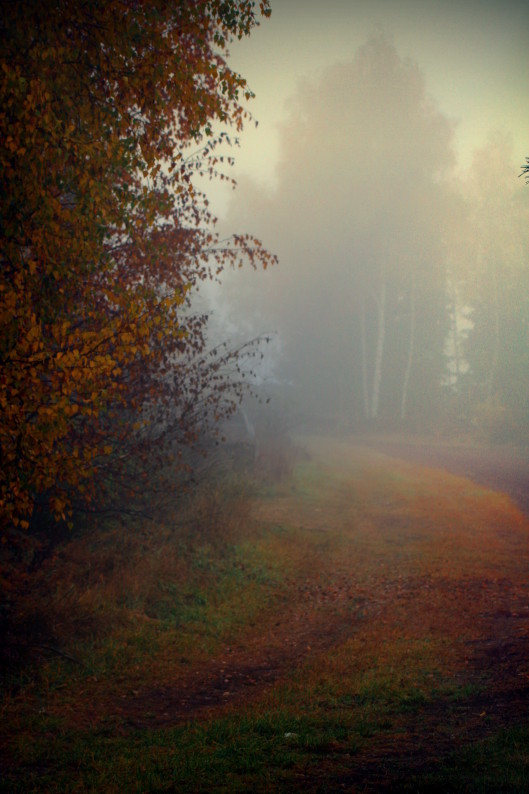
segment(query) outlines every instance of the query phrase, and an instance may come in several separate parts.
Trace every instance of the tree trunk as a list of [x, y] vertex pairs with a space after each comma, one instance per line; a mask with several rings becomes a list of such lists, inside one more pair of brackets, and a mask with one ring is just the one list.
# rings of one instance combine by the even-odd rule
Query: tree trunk
[[363, 403], [364, 415], [365, 420], [369, 419], [370, 414], [369, 391], [367, 365], [367, 344], [366, 321], [366, 299], [364, 294], [361, 301], [360, 327], [361, 337], [361, 354], [362, 376]]
[[500, 323], [499, 310], [498, 287], [498, 279], [496, 265], [494, 261], [492, 268], [491, 276], [492, 284], [492, 303], [494, 327], [494, 338], [490, 366], [488, 372], [486, 391], [486, 402], [490, 403], [494, 395], [494, 389], [496, 381], [497, 370], [499, 361], [500, 345]]
[[458, 299], [456, 286], [450, 280], [449, 285], [451, 296], [451, 302], [452, 306], [450, 314], [450, 318], [452, 345], [453, 376], [459, 405], [459, 400], [462, 370], [461, 363], [462, 358], [461, 353], [460, 333], [458, 325]]
[[407, 413], [407, 406], [409, 383], [413, 362], [415, 346], [416, 309], [415, 304], [416, 279], [413, 275], [410, 296], [410, 318], [409, 333], [408, 354], [403, 383], [400, 414], [401, 420], [405, 420]]
[[379, 410], [380, 392], [382, 373], [382, 364], [385, 340], [386, 306], [386, 283], [384, 278], [384, 274], [381, 274], [380, 295], [375, 297], [375, 302], [377, 309], [377, 338], [374, 367], [371, 409], [371, 418], [377, 418]]

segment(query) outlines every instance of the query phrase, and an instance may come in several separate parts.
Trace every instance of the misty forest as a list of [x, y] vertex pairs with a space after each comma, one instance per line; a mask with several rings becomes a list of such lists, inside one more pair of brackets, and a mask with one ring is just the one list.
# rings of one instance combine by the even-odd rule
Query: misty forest
[[[521, 792], [529, 789], [529, 217], [529, 159], [520, 163], [510, 130], [491, 129], [462, 157], [455, 120], [436, 98], [423, 69], [382, 26], [372, 26], [351, 53], [297, 79], [274, 132], [278, 150], [264, 181], [236, 168], [238, 145], [256, 125], [253, 87], [231, 62], [231, 50], [253, 42], [275, 20], [275, 3], [246, 0], [128, 0], [41, 2], [20, 1], [0, 15], [1, 66], [0, 493], [0, 657], [2, 662], [0, 792]], [[256, 145], [256, 164], [269, 156]]]
[[237, 315], [244, 333], [271, 329], [278, 335], [272, 371], [286, 400], [309, 421], [325, 421], [329, 427], [359, 430], [367, 428], [452, 433], [479, 432], [508, 441], [527, 434], [527, 266], [526, 231], [529, 207], [521, 182], [515, 179], [508, 140], [498, 134], [476, 154], [467, 172], [456, 175], [451, 122], [437, 110], [416, 64], [400, 57], [391, 43], [377, 35], [360, 48], [352, 62], [331, 67], [316, 84], [301, 85], [282, 128], [277, 188], [268, 195], [247, 185], [234, 200], [233, 217], [247, 219], [265, 240], [272, 239], [281, 264], [270, 278], [237, 273], [229, 282], [230, 322], [237, 327]]

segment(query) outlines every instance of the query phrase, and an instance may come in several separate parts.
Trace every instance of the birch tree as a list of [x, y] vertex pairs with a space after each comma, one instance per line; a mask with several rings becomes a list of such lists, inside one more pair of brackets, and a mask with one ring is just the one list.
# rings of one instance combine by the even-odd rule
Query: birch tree
[[[395, 423], [419, 410], [427, 410], [435, 390], [441, 390], [445, 364], [443, 351], [447, 309], [444, 280], [445, 245], [451, 221], [448, 180], [454, 161], [451, 124], [431, 101], [418, 66], [402, 57], [384, 36], [375, 35], [347, 62], [330, 67], [317, 79], [301, 81], [280, 131], [277, 189], [267, 194], [253, 186], [244, 187], [234, 201], [234, 218], [242, 210], [257, 233], [271, 240], [282, 264], [264, 284], [261, 279], [252, 296], [252, 311], [268, 318], [265, 328], [277, 329], [284, 343], [283, 376], [294, 384], [300, 399], [310, 413], [333, 416], [340, 425], [385, 419]], [[237, 306], [245, 305], [237, 293]]]
[[[468, 392], [468, 411], [490, 424], [491, 433], [518, 435], [520, 430], [529, 428], [529, 275], [527, 229], [529, 212], [522, 185], [517, 181], [510, 143], [504, 136], [496, 135], [476, 154], [463, 185], [464, 193], [469, 211], [469, 219], [465, 244], [465, 260], [460, 269], [460, 293], [468, 309], [471, 324], [464, 340], [463, 351], [469, 368], [461, 384]], [[484, 160], [488, 168], [483, 169]]]

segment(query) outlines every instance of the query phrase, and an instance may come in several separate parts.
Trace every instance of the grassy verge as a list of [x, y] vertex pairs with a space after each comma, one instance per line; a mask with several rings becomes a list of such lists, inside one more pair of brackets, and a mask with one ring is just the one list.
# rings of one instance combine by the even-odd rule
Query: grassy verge
[[422, 780], [417, 778], [410, 782], [410, 791], [464, 791], [470, 794], [482, 794], [486, 792], [499, 792], [506, 794], [513, 792], [524, 792], [529, 790], [529, 725], [504, 730], [500, 730], [491, 738], [476, 742], [459, 753], [455, 753], [442, 763], [441, 768], [424, 776]]
[[[400, 464], [341, 446], [313, 450], [326, 463], [302, 462], [289, 483], [250, 497], [238, 491], [208, 493], [177, 531], [170, 522], [153, 530], [137, 528], [127, 542], [118, 528], [64, 550], [64, 557], [48, 567], [39, 585], [48, 598], [46, 618], [62, 648], [84, 666], [55, 654], [5, 694], [1, 715], [5, 748], [2, 792], [172, 792], [378, 791], [383, 783], [396, 791], [526, 791], [528, 774], [527, 727], [515, 717], [480, 723], [481, 699], [494, 690], [495, 666], [479, 667], [471, 659], [473, 646], [491, 634], [491, 614], [508, 613], [524, 594], [528, 557], [527, 524], [505, 498], [448, 475]], [[196, 708], [183, 717], [157, 724], [157, 712], [172, 692], [193, 691], [195, 675], [211, 683], [208, 670], [231, 668], [224, 690], [210, 708]], [[230, 691], [230, 676], [253, 665], [254, 687]], [[127, 710], [135, 700], [144, 704], [144, 712]], [[511, 630], [519, 635], [528, 627], [518, 621]], [[259, 677], [263, 669], [275, 668], [274, 676]], [[524, 666], [516, 673], [523, 685]]]

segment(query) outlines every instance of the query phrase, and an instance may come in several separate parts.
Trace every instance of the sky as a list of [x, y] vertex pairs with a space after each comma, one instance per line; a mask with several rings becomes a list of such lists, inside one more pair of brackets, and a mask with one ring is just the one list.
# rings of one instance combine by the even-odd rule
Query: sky
[[[512, 135], [515, 161], [523, 164], [529, 153], [529, 3], [524, 0], [361, 0], [272, 0], [272, 14], [247, 39], [231, 44], [229, 65], [244, 76], [256, 96], [248, 106], [259, 125], [256, 130], [248, 124], [240, 139], [240, 147], [235, 153], [236, 161], [235, 176], [248, 175], [264, 184], [274, 185], [278, 145], [278, 125], [286, 115], [289, 101], [301, 80], [318, 78], [325, 69], [339, 61], [351, 61], [356, 51], [378, 27], [394, 43], [400, 56], [414, 60], [424, 75], [427, 89], [440, 111], [456, 122], [455, 145], [459, 163], [463, 167], [469, 162], [473, 151], [483, 145], [491, 131], [501, 130]], [[221, 190], [213, 199], [216, 211], [222, 217], [227, 200]]]

